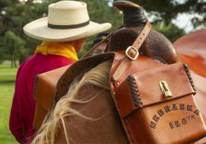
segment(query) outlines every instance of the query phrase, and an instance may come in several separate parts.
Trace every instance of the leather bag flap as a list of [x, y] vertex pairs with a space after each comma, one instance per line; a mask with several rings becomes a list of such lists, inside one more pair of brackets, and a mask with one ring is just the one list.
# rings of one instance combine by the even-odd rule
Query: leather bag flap
[[[167, 101], [192, 94], [194, 95], [195, 93], [195, 88], [190, 75], [189, 70], [185, 64], [177, 63], [176, 64], [168, 65], [154, 68], [136, 73], [129, 76], [128, 77], [119, 87], [117, 87], [115, 96], [117, 105], [118, 105], [119, 110], [121, 118], [122, 117], [124, 117], [128, 115], [135, 110], [144, 107], [148, 106], [152, 104], [156, 104], [162, 102]], [[168, 89], [172, 92], [172, 96], [167, 98], [161, 89], [160, 84], [161, 81], [165, 81], [167, 84], [166, 89]]]

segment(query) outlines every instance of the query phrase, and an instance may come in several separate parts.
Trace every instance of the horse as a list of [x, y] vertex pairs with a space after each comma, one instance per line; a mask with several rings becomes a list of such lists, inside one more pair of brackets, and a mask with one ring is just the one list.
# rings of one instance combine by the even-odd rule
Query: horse
[[[108, 51], [120, 51], [116, 59], [114, 58], [115, 54], [110, 52], [93, 57], [86, 58], [73, 65], [63, 74], [58, 83], [57, 87], [55, 100], [54, 100], [52, 109], [45, 119], [38, 133], [32, 143], [58, 143], [60, 144], [67, 143], [130, 143], [121, 121], [121, 119], [115, 106], [115, 102], [113, 101], [113, 97], [110, 85], [111, 83], [110, 72], [113, 72], [115, 68], [112, 69], [112, 63], [117, 67], [119, 63], [117, 62], [123, 59], [122, 49], [123, 50], [132, 44], [135, 38], [139, 35], [142, 28], [140, 27], [131, 27], [133, 28], [124, 27], [124, 28], [116, 31], [112, 36], [108, 45]], [[181, 54], [181, 39], [174, 43], [175, 48], [177, 48], [178, 56], [172, 44], [162, 35], [152, 30], [145, 42], [143, 44], [140, 50], [140, 54], [154, 59], [153, 63], [164, 63], [168, 64], [175, 63], [179, 61], [183, 61], [187, 62]], [[203, 102], [200, 106], [200, 110], [205, 118], [205, 113], [203, 113], [204, 96], [206, 92], [202, 87], [206, 83], [203, 79], [199, 78], [199, 74], [204, 75], [202, 72], [195, 72], [195, 66], [193, 66], [192, 70], [194, 70], [192, 73], [195, 83], [198, 83], [197, 88], [200, 93], [201, 101], [196, 97], [198, 104]], [[144, 62], [139, 67], [144, 67], [148, 61], [151, 62], [148, 58], [142, 57], [141, 58]], [[134, 4], [129, 4], [129, 8], [134, 8]], [[117, 7], [121, 8], [121, 3], [117, 3]], [[137, 63], [133, 62], [130, 67], [132, 67]], [[124, 9], [128, 4], [123, 3]], [[157, 36], [161, 41], [156, 41]], [[204, 41], [198, 42], [203, 43]]]

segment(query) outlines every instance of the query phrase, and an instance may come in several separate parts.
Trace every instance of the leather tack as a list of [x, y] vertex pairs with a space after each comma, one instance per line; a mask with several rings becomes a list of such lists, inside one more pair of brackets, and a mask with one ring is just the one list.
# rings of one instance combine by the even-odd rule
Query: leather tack
[[[151, 25], [149, 21], [148, 20], [146, 24], [145, 25], [145, 26], [140, 34], [134, 42], [132, 46], [133, 47], [135, 47], [136, 51], [138, 51], [143, 43], [147, 37], [150, 31], [152, 26]], [[131, 61], [127, 58], [124, 58], [121, 62], [120, 64], [113, 75], [113, 79], [114, 81], [118, 81], [118, 80], [121, 76], [124, 71], [128, 68], [130, 62]], [[130, 49], [129, 53], [133, 55], [134, 54], [136, 53], [134, 52], [132, 52], [134, 51]], [[124, 56], [126, 57], [126, 55]]]
[[132, 46], [136, 47], [137, 50], [139, 50], [142, 45], [147, 37], [150, 31], [152, 26], [151, 25], [149, 21], [148, 20], [145, 26], [140, 34], [135, 41]]

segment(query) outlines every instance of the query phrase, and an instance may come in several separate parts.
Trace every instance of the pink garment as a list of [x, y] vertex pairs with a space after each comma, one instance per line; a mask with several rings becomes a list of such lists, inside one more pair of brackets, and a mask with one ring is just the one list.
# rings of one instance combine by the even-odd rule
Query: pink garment
[[16, 79], [16, 83], [14, 96], [11, 111], [9, 124], [11, 132], [15, 137], [18, 142], [22, 143], [26, 143], [26, 141], [29, 141], [29, 137], [31, 137], [34, 133], [33, 127], [33, 123], [35, 108], [35, 102], [32, 96], [33, 92], [33, 88], [36, 75], [55, 69], [64, 66], [68, 65], [73, 63], [73, 60], [67, 58], [62, 56], [54, 55], [43, 55], [39, 53], [36, 55], [34, 55], [29, 58], [22, 64], [18, 70]]

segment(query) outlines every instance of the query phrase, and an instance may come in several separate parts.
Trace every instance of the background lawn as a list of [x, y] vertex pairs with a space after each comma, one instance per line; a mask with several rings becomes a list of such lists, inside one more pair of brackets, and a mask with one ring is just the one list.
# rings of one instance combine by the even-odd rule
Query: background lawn
[[17, 144], [16, 140], [10, 132], [9, 127], [9, 118], [11, 106], [12, 99], [13, 97], [15, 81], [16, 73], [17, 69], [15, 68], [10, 68], [10, 63], [9, 61], [5, 61], [4, 63], [0, 65], [0, 144]]

